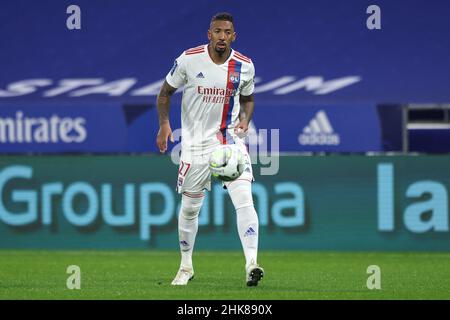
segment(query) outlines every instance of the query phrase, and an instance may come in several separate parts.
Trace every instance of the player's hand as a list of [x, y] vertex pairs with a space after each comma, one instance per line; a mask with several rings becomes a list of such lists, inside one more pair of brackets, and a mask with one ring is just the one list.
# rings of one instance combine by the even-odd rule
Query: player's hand
[[157, 145], [161, 153], [164, 153], [167, 149], [168, 141], [168, 137], [173, 144], [174, 141], [173, 134], [169, 123], [165, 123], [161, 125], [157, 136]]
[[248, 131], [248, 123], [246, 120], [242, 120], [238, 123], [237, 123], [234, 129], [235, 134], [239, 137], [242, 138], [246, 136]]

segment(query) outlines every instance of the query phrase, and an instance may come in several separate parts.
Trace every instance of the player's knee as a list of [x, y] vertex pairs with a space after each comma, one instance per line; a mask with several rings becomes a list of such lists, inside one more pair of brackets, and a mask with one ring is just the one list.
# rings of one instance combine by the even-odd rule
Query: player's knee
[[246, 207], [253, 206], [253, 201], [251, 187], [251, 182], [246, 180], [237, 180], [227, 186], [227, 189], [229, 193], [234, 206], [236, 210]]
[[181, 210], [180, 214], [182, 214], [184, 218], [189, 219], [193, 219], [197, 217], [198, 216], [202, 206], [204, 197], [204, 193], [194, 193], [196, 194], [191, 193], [187, 194], [188, 193], [183, 193], [182, 197], [181, 206]]

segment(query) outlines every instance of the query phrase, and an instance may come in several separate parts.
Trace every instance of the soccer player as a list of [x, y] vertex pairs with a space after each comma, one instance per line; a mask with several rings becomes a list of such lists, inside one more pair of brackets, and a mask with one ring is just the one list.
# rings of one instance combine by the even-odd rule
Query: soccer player
[[245, 257], [246, 282], [248, 286], [256, 286], [263, 276], [265, 271], [257, 264], [258, 236], [258, 217], [254, 207], [251, 188], [253, 177], [250, 158], [244, 140], [254, 110], [254, 65], [249, 58], [231, 48], [231, 44], [236, 38], [232, 16], [227, 13], [218, 13], [212, 17], [207, 35], [209, 43], [185, 51], [176, 59], [172, 68], [168, 74], [157, 98], [157, 106], [160, 126], [157, 138], [158, 149], [163, 153], [167, 150], [168, 139], [173, 140], [169, 118], [170, 96], [180, 87], [184, 85], [181, 112], [181, 151], [179, 172], [177, 182], [177, 191], [182, 196], [178, 224], [181, 261], [179, 270], [171, 285], [186, 285], [194, 276], [192, 255], [198, 227], [198, 217], [204, 198], [204, 189], [211, 191], [211, 175], [208, 162], [211, 152], [220, 145], [234, 143], [240, 147], [246, 158], [246, 168], [238, 179], [224, 183], [236, 211], [238, 230]]

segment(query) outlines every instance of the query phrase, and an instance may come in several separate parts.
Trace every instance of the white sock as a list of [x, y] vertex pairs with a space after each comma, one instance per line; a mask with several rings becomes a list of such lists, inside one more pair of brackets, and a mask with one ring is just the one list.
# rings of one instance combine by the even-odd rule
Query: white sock
[[259, 238], [259, 226], [258, 217], [254, 207], [251, 189], [251, 182], [246, 180], [235, 180], [228, 184], [227, 188], [236, 211], [237, 219], [237, 226], [246, 261], [246, 268], [251, 264], [257, 264], [258, 236]]
[[191, 219], [187, 219], [183, 216], [181, 212], [180, 212], [178, 224], [179, 236], [179, 240], [181, 255], [181, 262], [180, 266], [186, 268], [193, 269], [192, 257], [193, 249], [198, 228], [198, 217]]
[[258, 216], [253, 205], [237, 209], [237, 226], [246, 261], [246, 268], [252, 264], [257, 264], [258, 239], [259, 227]]
[[196, 237], [198, 229], [198, 215], [200, 211], [203, 201], [203, 197], [194, 197], [186, 196], [184, 193], [182, 196], [182, 203], [179, 214], [178, 224], [179, 238], [179, 242], [181, 254], [181, 262], [180, 267], [185, 268], [193, 269], [192, 255]]

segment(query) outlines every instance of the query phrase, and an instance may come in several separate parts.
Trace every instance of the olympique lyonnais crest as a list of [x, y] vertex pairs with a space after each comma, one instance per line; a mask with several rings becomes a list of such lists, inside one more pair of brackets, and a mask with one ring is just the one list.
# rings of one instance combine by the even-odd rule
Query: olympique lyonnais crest
[[229, 78], [230, 82], [234, 83], [238, 83], [240, 80], [240, 73], [236, 72], [230, 72]]

